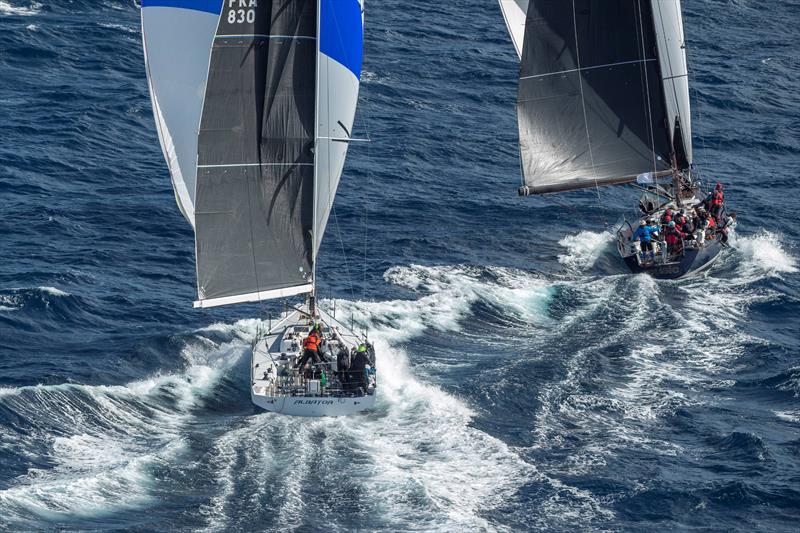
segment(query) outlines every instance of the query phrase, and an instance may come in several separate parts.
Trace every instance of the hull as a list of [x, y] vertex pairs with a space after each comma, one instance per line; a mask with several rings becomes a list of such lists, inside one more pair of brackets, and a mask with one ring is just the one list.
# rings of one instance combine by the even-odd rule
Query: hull
[[[691, 276], [704, 271], [712, 266], [724, 246], [722, 242], [728, 231], [706, 226], [695, 228], [692, 233], [682, 235], [682, 250], [675, 255], [664, 240], [653, 240], [653, 251], [643, 252], [639, 242], [633, 242], [633, 235], [641, 222], [632, 225], [626, 221], [617, 229], [617, 250], [633, 274], [645, 273], [657, 279], [673, 280]], [[707, 197], [697, 188], [683, 191], [690, 195], [682, 195], [680, 207], [672, 200], [655, 207], [661, 193], [646, 192], [639, 200], [640, 211], [648, 213], [642, 217], [658, 223], [657, 228], [660, 237], [668, 230], [661, 222], [666, 210], [670, 209], [674, 212], [685, 210], [690, 215], [696, 210], [697, 215], [704, 216], [703, 200]], [[720, 220], [725, 218], [724, 206]]]
[[291, 416], [310, 417], [333, 417], [354, 415], [373, 407], [376, 399], [375, 395], [350, 398], [320, 397], [281, 397], [269, 396], [259, 393], [254, 386], [251, 392], [252, 402], [258, 407], [267, 411]]
[[722, 245], [716, 240], [700, 248], [687, 250], [680, 259], [672, 262], [654, 265], [640, 265], [636, 256], [630, 256], [624, 257], [625, 263], [634, 274], [645, 273], [657, 279], [679, 279], [697, 274], [711, 267], [722, 249]]

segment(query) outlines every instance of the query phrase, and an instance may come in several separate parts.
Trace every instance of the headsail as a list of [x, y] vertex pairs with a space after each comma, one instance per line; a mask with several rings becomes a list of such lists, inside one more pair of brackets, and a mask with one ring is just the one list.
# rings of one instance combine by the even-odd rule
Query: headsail
[[687, 61], [684, 44], [684, 34], [680, 0], [651, 0], [664, 90], [667, 118], [680, 168], [687, 168], [692, 164], [691, 119], [689, 94]]
[[142, 32], [150, 93], [161, 146], [170, 171], [177, 202], [184, 216], [194, 227], [194, 211], [197, 153], [197, 129], [202, 108], [210, 52], [223, 0], [142, 0]]
[[529, 0], [499, 0], [500, 5], [508, 31], [513, 43], [518, 56], [522, 59], [522, 51], [524, 40], [525, 26]]
[[[518, 108], [521, 156], [526, 193], [545, 193], [634, 181], [637, 175], [647, 172], [657, 175], [671, 173], [674, 148], [672, 140], [674, 124], [678, 120], [687, 161], [691, 162], [688, 86], [672, 81], [674, 73], [685, 72], [685, 54], [674, 46], [682, 37], [665, 36], [680, 26], [680, 7], [676, 0], [529, 0], [520, 74]], [[664, 88], [673, 90], [671, 108]], [[666, 53], [674, 59], [665, 63], [672, 70], [664, 70]], [[658, 7], [662, 4], [675, 5], [667, 10]], [[671, 12], [669, 23], [662, 17]]]
[[319, 82], [316, 191], [314, 260], [319, 249], [342, 172], [350, 138], [352, 133], [360, 83], [363, 48], [363, 0], [320, 0], [320, 12], [318, 78]]

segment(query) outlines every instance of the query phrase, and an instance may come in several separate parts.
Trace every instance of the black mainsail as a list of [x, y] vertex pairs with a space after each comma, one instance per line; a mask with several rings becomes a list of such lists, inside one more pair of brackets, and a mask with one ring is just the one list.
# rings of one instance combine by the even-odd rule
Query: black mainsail
[[272, 1], [260, 0], [247, 9], [223, 11], [212, 48], [198, 143], [197, 184], [195, 218], [198, 292], [200, 301], [215, 300], [219, 303], [250, 301], [311, 291], [312, 259], [312, 236], [314, 221], [314, 183], [315, 105], [317, 46], [317, 0]]
[[529, 0], [522, 51], [517, 109], [524, 185], [520, 194], [550, 193], [634, 181], [639, 174], [651, 172], [655, 175], [671, 174], [674, 160], [679, 171], [691, 164], [691, 152], [688, 89], [679, 0]]

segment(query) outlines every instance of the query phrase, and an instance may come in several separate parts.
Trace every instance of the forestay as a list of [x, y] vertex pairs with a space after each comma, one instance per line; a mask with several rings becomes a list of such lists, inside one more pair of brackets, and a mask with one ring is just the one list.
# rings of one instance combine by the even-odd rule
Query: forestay
[[673, 130], [677, 127], [684, 145], [678, 149], [686, 154], [678, 164], [683, 168], [691, 162], [688, 86], [684, 84], [686, 65], [682, 42], [680, 14], [678, 2], [650, 0], [530, 0], [524, 36], [518, 98], [518, 115], [523, 176], [529, 193], [545, 193], [633, 181], [641, 173], [668, 174], [672, 169]]

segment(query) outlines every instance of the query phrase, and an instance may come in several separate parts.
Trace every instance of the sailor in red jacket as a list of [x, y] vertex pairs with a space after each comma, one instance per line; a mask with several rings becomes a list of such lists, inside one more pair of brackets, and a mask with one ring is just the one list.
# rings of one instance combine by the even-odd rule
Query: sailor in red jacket
[[674, 221], [670, 221], [667, 226], [667, 229], [665, 233], [665, 241], [667, 245], [667, 249], [669, 253], [674, 254], [681, 253], [683, 246], [683, 240], [686, 236], [678, 230]]
[[723, 188], [721, 182], [717, 182], [714, 192], [712, 194], [710, 210], [711, 215], [715, 218], [717, 222], [720, 222], [720, 218], [722, 213], [722, 209], [724, 202], [724, 195]]

